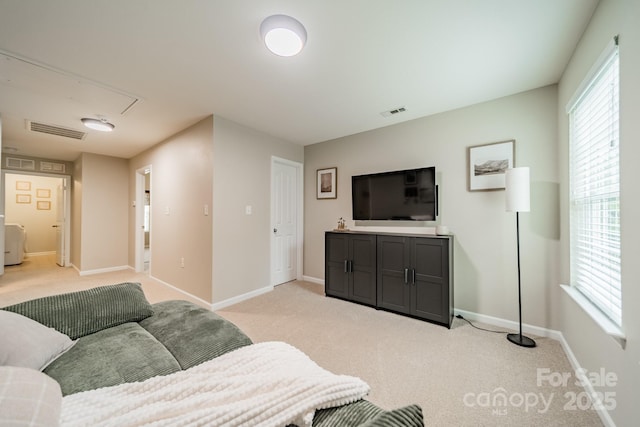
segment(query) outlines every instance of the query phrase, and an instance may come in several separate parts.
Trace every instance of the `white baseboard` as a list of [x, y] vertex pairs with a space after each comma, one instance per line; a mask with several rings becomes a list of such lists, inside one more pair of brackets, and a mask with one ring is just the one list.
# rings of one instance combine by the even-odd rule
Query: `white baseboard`
[[303, 275], [302, 278], [303, 281], [305, 281], [322, 285], [324, 286], [325, 283], [323, 279], [315, 278], [316, 277], [307, 276]]
[[185, 291], [170, 284], [151, 275], [149, 277], [163, 285], [175, 291], [184, 295], [189, 298], [198, 302], [202, 306], [211, 309], [211, 303], [190, 293]]
[[56, 251], [48, 251], [44, 252], [25, 252], [24, 255], [28, 257], [41, 256], [46, 256], [56, 254]]
[[80, 276], [84, 276], [103, 273], [119, 271], [130, 269], [131, 267], [127, 265], [112, 267], [100, 269], [89, 270], [85, 270], [83, 271], [79, 270], [73, 264], [73, 266], [78, 272]]
[[[552, 338], [560, 343], [575, 373], [583, 369], [561, 331], [548, 329], [526, 324], [522, 324], [522, 329], [523, 333], [544, 337]], [[517, 331], [519, 330], [519, 323], [517, 322], [476, 313], [458, 309], [454, 309], [455, 315], [461, 314], [465, 319], [472, 321], [476, 321], [490, 325]], [[615, 424], [607, 410], [601, 407], [596, 407], [596, 411], [605, 427], [615, 427]], [[590, 396], [597, 396], [596, 392], [592, 384], [587, 381], [583, 383], [584, 391]]]
[[267, 286], [247, 293], [218, 302], [210, 305], [212, 311], [219, 310], [240, 302], [247, 300], [265, 293], [272, 291], [275, 288], [272, 286]]
[[[582, 368], [571, 348], [561, 332], [557, 331], [560, 336], [558, 340], [561, 344], [566, 355], [570, 362], [574, 371], [581, 371]], [[606, 409], [601, 407], [596, 407], [595, 409], [599, 416], [605, 427], [616, 427], [615, 423]], [[583, 384], [585, 391], [589, 396], [598, 396], [598, 395], [593, 386], [589, 381], [585, 381]]]
[[[490, 316], [467, 311], [454, 308], [454, 314], [456, 315], [460, 314], [466, 319], [472, 321], [477, 321], [491, 325], [509, 329], [515, 331], [519, 331], [519, 323], [517, 322]], [[533, 335], [552, 338], [559, 341], [562, 334], [558, 331], [548, 329], [523, 323], [522, 325], [523, 333], [533, 334]]]

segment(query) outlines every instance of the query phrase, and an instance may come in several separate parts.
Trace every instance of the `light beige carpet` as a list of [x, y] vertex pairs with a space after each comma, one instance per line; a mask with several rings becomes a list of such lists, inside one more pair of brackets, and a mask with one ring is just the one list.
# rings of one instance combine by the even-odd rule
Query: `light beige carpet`
[[[416, 403], [422, 406], [427, 426], [602, 426], [596, 411], [579, 409], [584, 403], [571, 402], [573, 397], [584, 400], [584, 390], [575, 385], [575, 375], [559, 343], [551, 339], [535, 337], [538, 347], [531, 349], [521, 348], [507, 341], [505, 335], [476, 330], [460, 319], [455, 319], [452, 329], [324, 296], [322, 286], [305, 282], [292, 282], [278, 287], [273, 291], [217, 312], [238, 325], [256, 342], [283, 340], [301, 349], [321, 366], [336, 373], [359, 376], [373, 388], [368, 400], [388, 409]], [[181, 294], [144, 275], [126, 271], [81, 277], [72, 269], [50, 268], [9, 270], [0, 280], [0, 307], [44, 295], [125, 281], [140, 281], [149, 300], [155, 302], [167, 299], [185, 299]], [[568, 373], [571, 377], [566, 386], [553, 387], [538, 374], [538, 368], [550, 374]]]
[[136, 282], [141, 283], [147, 299], [152, 303], [173, 299], [186, 299], [198, 304], [202, 304], [198, 300], [188, 298], [183, 294], [167, 286], [143, 273], [136, 273], [132, 270], [125, 270], [84, 276], [80, 276], [74, 268], [64, 268], [56, 266], [54, 254], [43, 256], [30, 256], [20, 265], [5, 267], [5, 274], [0, 277], [0, 307], [35, 298], [123, 282]]

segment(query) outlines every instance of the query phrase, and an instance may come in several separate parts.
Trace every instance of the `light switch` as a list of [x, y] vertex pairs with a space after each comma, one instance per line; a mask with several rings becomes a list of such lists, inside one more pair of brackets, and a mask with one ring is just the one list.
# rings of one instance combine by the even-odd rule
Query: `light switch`
[[165, 206], [164, 210], [164, 214], [168, 216], [169, 214], [170, 216], [170, 208], [167, 206]]
[[208, 204], [205, 204], [204, 207], [204, 215], [207, 216], [209, 215], [209, 208]]
[[245, 208], [245, 214], [247, 215], [251, 215], [252, 213], [252, 207], [251, 205], [247, 205]]

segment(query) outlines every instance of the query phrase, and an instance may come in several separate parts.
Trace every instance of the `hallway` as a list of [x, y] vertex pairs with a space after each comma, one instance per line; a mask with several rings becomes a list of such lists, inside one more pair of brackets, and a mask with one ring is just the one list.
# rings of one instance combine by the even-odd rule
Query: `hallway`
[[190, 297], [151, 277], [146, 273], [135, 273], [133, 269], [128, 269], [111, 272], [81, 276], [74, 267], [59, 267], [55, 262], [55, 254], [24, 257], [24, 262], [19, 265], [5, 267], [5, 274], [0, 277], [0, 307], [11, 305], [28, 300], [51, 295], [70, 292], [101, 286], [127, 282], [134, 282], [141, 283], [146, 296], [150, 303], [174, 299], [187, 300], [203, 306], [203, 303]]
[[63, 268], [57, 265], [55, 261], [56, 257], [55, 252], [50, 254], [42, 255], [25, 255], [22, 263], [17, 265], [11, 265], [5, 266], [5, 274], [15, 272], [22, 271], [47, 270], [51, 271], [57, 268]]

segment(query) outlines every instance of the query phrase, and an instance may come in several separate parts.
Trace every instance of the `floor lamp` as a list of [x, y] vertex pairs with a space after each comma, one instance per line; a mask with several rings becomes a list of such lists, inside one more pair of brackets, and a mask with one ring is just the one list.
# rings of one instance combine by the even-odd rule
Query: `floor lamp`
[[519, 327], [519, 334], [508, 334], [507, 339], [511, 342], [520, 346], [527, 347], [535, 347], [536, 343], [532, 339], [522, 335], [522, 311], [521, 288], [520, 246], [519, 231], [519, 212], [530, 212], [530, 194], [529, 171], [529, 167], [519, 167], [506, 170], [505, 177], [506, 201], [506, 212], [516, 212], [517, 255], [518, 287]]

